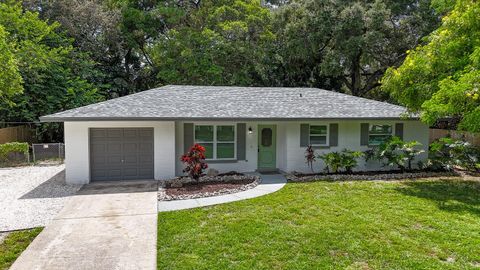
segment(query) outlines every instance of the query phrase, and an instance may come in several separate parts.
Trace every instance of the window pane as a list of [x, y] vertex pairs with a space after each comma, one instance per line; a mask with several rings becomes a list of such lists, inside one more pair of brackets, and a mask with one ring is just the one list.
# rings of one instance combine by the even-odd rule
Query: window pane
[[195, 126], [195, 140], [198, 141], [205, 141], [209, 142], [213, 141], [213, 126]]
[[327, 126], [323, 125], [321, 126], [310, 126], [310, 134], [315, 135], [326, 135], [327, 133]]
[[234, 141], [234, 126], [217, 126], [217, 141]]
[[213, 143], [201, 143], [202, 146], [205, 147], [205, 153], [206, 159], [213, 159]]
[[234, 158], [234, 143], [217, 143], [217, 158]]
[[315, 145], [325, 145], [327, 143], [327, 139], [326, 136], [310, 136], [310, 144]]
[[264, 147], [270, 147], [272, 144], [272, 129], [270, 128], [263, 128], [261, 134], [261, 145]]
[[392, 126], [390, 125], [371, 125], [370, 128], [370, 134], [391, 134], [392, 132]]
[[390, 135], [370, 135], [369, 138], [369, 145], [378, 145], [387, 140], [392, 136]]

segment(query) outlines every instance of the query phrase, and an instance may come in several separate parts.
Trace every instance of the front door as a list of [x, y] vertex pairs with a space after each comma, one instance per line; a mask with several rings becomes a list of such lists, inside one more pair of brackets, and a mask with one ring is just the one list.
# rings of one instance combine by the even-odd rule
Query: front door
[[258, 128], [258, 171], [272, 171], [276, 169], [276, 125], [259, 125]]

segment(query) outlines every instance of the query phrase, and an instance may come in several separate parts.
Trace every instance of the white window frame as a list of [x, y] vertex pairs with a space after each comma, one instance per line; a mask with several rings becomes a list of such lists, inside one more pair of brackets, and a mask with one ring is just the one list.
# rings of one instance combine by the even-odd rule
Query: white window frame
[[[311, 146], [329, 146], [329, 124], [309, 124], [309, 141]], [[315, 134], [311, 134], [311, 127], [313, 126], [325, 126], [326, 128], [326, 134], [324, 135]], [[326, 136], [326, 140], [325, 144], [311, 144], [311, 137], [313, 136], [315, 137]]]
[[[198, 143], [198, 144], [202, 145], [202, 143], [206, 143], [213, 144], [213, 156], [214, 157], [210, 158], [205, 159], [210, 161], [217, 160], [237, 160], [237, 134], [236, 125], [234, 124], [194, 124], [194, 143]], [[213, 128], [213, 141], [197, 141], [196, 138], [196, 126], [212, 126]], [[217, 158], [217, 144], [220, 143], [233, 143], [234, 145], [234, 157], [230, 158]], [[234, 140], [232, 141], [218, 141], [217, 138], [217, 127], [220, 126], [229, 126], [233, 127], [234, 133]]]
[[[374, 144], [370, 143], [370, 136], [379, 136], [387, 135], [393, 137], [395, 133], [394, 128], [394, 124], [387, 124], [383, 123], [375, 124], [370, 123], [369, 125], [368, 134], [368, 145], [371, 146], [377, 146], [381, 144], [382, 143]], [[373, 134], [370, 133], [371, 129], [374, 126], [390, 126], [391, 128], [391, 133], [387, 133]]]

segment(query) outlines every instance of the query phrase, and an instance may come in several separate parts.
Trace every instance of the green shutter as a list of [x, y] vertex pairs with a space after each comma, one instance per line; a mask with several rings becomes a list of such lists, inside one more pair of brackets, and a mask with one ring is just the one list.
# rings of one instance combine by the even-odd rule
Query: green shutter
[[329, 127], [329, 146], [338, 146], [338, 124], [334, 123], [335, 124], [331, 123]]
[[307, 147], [309, 144], [309, 135], [310, 131], [309, 124], [301, 124], [300, 127], [300, 146], [303, 147]]
[[395, 126], [395, 136], [396, 136], [403, 140], [403, 130], [404, 126], [403, 123], [396, 123]]
[[193, 123], [184, 123], [184, 153], [185, 153], [193, 146], [194, 142], [194, 127]]
[[369, 126], [369, 124], [367, 123], [361, 123], [361, 128], [360, 141], [360, 145], [364, 146], [367, 145], [368, 145]]
[[246, 160], [246, 124], [244, 123], [238, 123], [237, 126], [237, 160]]

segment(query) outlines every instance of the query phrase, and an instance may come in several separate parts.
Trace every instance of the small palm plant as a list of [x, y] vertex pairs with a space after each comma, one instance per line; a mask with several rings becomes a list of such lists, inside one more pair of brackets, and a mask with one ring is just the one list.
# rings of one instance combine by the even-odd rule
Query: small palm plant
[[305, 156], [306, 162], [310, 169], [311, 169], [312, 173], [314, 172], [313, 167], [313, 163], [316, 161], [315, 152], [312, 146], [310, 144], [305, 151]]

